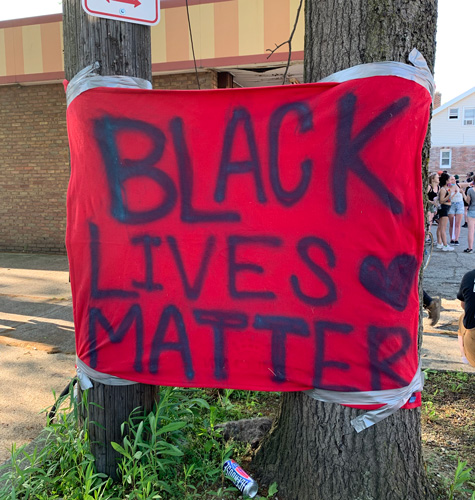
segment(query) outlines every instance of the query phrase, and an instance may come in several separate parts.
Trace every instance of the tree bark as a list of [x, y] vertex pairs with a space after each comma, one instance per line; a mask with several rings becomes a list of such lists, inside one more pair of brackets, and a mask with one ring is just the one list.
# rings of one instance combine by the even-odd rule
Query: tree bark
[[[65, 76], [68, 81], [80, 70], [96, 61], [100, 63], [99, 73], [104, 76], [109, 75], [124, 75], [152, 80], [151, 63], [151, 48], [150, 27], [89, 16], [82, 9], [80, 0], [63, 0], [63, 25]], [[140, 407], [143, 412], [150, 412], [158, 397], [159, 387], [150, 385], [137, 384], [126, 386], [112, 386], [94, 382], [94, 387], [88, 390], [88, 428], [92, 452], [95, 457], [97, 470], [117, 479], [116, 465], [119, 454], [111, 447], [110, 442], [122, 442], [121, 424], [126, 421], [133, 410]]]
[[[282, 397], [281, 407], [271, 432], [263, 442], [253, 461], [256, 476], [264, 485], [277, 481], [281, 500], [371, 500], [414, 500], [435, 498], [426, 475], [422, 454], [420, 409], [402, 410], [370, 428], [358, 434], [351, 427], [350, 420], [361, 414], [361, 410], [316, 401], [302, 393], [284, 393]], [[422, 53], [432, 72], [434, 67], [437, 0], [306, 0], [304, 77], [306, 82], [314, 82], [337, 71], [359, 64], [387, 60], [406, 62], [410, 51], [415, 47]], [[423, 173], [426, 178], [430, 144], [427, 136], [423, 154]], [[423, 336], [420, 323], [419, 340]]]

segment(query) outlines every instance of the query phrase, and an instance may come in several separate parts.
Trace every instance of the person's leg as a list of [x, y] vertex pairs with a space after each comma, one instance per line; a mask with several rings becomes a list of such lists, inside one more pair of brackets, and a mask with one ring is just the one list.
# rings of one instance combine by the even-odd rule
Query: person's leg
[[447, 216], [444, 216], [440, 218], [439, 227], [440, 225], [440, 236], [442, 245], [445, 247], [447, 246], [447, 241], [446, 232], [447, 228], [448, 218]]
[[462, 221], [463, 215], [462, 213], [459, 213], [455, 215], [455, 241], [458, 242], [460, 234]]
[[465, 364], [468, 364], [468, 361], [465, 355], [463, 338], [466, 330], [463, 324], [464, 313], [463, 312], [459, 318], [458, 338], [458, 342], [461, 355], [462, 362]]
[[454, 241], [454, 222], [455, 214], [451, 213], [448, 214], [449, 224], [449, 237], [450, 243], [453, 243]]
[[465, 330], [463, 337], [463, 346], [465, 357], [470, 365], [475, 367], [475, 329]]
[[423, 290], [423, 306], [424, 308], [428, 308], [431, 303], [433, 299], [432, 298], [429, 294], [428, 295], [424, 289]]
[[429, 210], [427, 212], [427, 216], [428, 232], [430, 232], [432, 223], [434, 217], [434, 213]]
[[437, 244], [439, 247], [440, 249], [443, 245], [442, 236], [442, 217], [439, 216], [439, 217], [436, 234], [437, 238]]
[[474, 236], [475, 222], [475, 218], [473, 218], [469, 216], [467, 219], [468, 227], [468, 232], [467, 236], [468, 242], [468, 250], [473, 250]]

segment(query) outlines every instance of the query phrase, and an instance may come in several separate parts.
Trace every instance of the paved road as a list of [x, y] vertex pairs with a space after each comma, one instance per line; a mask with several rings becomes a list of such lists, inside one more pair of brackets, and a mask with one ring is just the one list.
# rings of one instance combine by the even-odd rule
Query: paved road
[[[466, 254], [462, 251], [467, 247], [467, 228], [462, 228], [459, 240], [460, 244], [453, 252], [444, 252], [434, 247], [431, 260], [424, 274], [423, 284], [425, 291], [431, 295], [440, 295], [442, 299], [442, 311], [440, 321], [434, 328], [430, 327], [429, 322], [424, 319], [424, 334], [422, 352], [423, 367], [439, 369], [461, 370], [475, 373], [475, 369], [467, 365], [463, 365], [460, 360], [457, 337], [458, 319], [461, 313], [460, 303], [456, 298], [460, 283], [464, 274], [475, 267], [475, 254]], [[436, 227], [432, 231], [435, 237]]]
[[[74, 374], [74, 330], [70, 288], [68, 278], [68, 264], [66, 256], [56, 256], [17, 254], [0, 254], [0, 464], [8, 458], [11, 443], [24, 444], [35, 438], [45, 423], [45, 417], [40, 411], [54, 403], [52, 390], [59, 394]], [[441, 295], [443, 308], [439, 324], [433, 329], [424, 318], [424, 336], [421, 356], [424, 368], [463, 370], [475, 373], [475, 368], [461, 364], [456, 333], [458, 317], [461, 311], [456, 296], [459, 284], [464, 273], [475, 266], [475, 254], [467, 255], [462, 251], [466, 246], [466, 229], [462, 229], [461, 244], [454, 253], [446, 253], [435, 250], [424, 277], [424, 288], [432, 295]]]

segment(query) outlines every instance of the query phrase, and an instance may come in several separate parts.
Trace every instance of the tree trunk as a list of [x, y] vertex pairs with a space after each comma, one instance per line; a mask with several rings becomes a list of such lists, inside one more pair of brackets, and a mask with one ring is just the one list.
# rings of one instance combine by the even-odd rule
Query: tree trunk
[[[361, 414], [361, 410], [316, 401], [302, 393], [286, 393], [282, 395], [281, 409], [271, 432], [263, 442], [253, 461], [256, 476], [264, 485], [277, 481], [281, 500], [366, 500], [414, 500], [435, 498], [426, 475], [422, 454], [420, 409], [402, 410], [359, 434], [350, 426], [350, 420]], [[434, 64], [437, 0], [306, 0], [305, 49], [305, 82], [314, 82], [337, 71], [359, 64], [387, 60], [406, 62], [410, 51], [415, 47], [422, 53], [432, 72]], [[426, 177], [430, 144], [427, 137], [423, 154], [424, 173]], [[420, 322], [419, 339], [423, 335]]]
[[[77, 72], [96, 61], [100, 63], [99, 73], [103, 75], [124, 75], [141, 78], [151, 81], [151, 48], [150, 27], [89, 16], [83, 11], [80, 0], [63, 0], [63, 24], [65, 75], [67, 80], [71, 80]], [[116, 466], [119, 455], [110, 445], [111, 441], [122, 442], [120, 425], [127, 420], [133, 409], [140, 408], [146, 412], [150, 412], [158, 396], [158, 386], [138, 384], [123, 386], [112, 386], [94, 382], [94, 387], [88, 390], [89, 403], [88, 412], [89, 432], [92, 452], [95, 457], [97, 470], [117, 479]]]

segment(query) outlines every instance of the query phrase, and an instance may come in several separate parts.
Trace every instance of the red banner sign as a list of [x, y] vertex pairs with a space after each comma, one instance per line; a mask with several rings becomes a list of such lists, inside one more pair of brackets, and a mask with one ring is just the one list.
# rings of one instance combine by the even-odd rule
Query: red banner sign
[[375, 77], [338, 84], [312, 84], [264, 88], [199, 91], [151, 91], [98, 88], [79, 95], [67, 109], [72, 171], [68, 194], [67, 246], [70, 262], [78, 357], [92, 369], [118, 377], [150, 384], [288, 391], [312, 388], [352, 391], [391, 389], [408, 385], [417, 370], [418, 291], [417, 280], [422, 253], [423, 229], [421, 151], [429, 116], [430, 95], [421, 85], [396, 77]]

